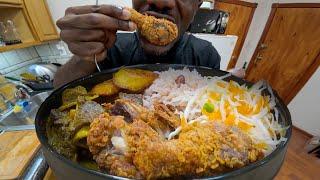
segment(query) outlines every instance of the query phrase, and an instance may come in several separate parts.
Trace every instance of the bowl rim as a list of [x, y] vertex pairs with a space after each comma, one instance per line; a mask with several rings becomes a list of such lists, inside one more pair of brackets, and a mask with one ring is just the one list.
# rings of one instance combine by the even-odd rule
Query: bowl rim
[[[77, 79], [70, 82], [54, 90], [41, 105], [37, 113], [35, 121], [36, 133], [39, 140], [43, 148], [47, 150], [57, 158], [69, 166], [73, 168], [78, 169], [85, 172], [102, 177], [106, 177], [123, 180], [131, 179], [128, 178], [117, 176], [93, 170], [88, 169], [82, 166], [78, 163], [72, 161], [55, 151], [51, 145], [49, 145], [48, 141], [45, 135], [39, 130], [41, 118], [39, 118], [39, 113], [43, 108], [43, 106], [47, 100], [55, 96], [56, 93], [61, 91], [67, 88], [72, 85], [88, 79], [94, 78], [96, 76], [104, 74], [111, 74], [124, 67], [129, 68], [141, 68], [152, 65], [159, 66], [166, 66], [169, 68], [180, 68], [180, 69], [185, 67], [193, 69], [213, 70], [221, 73], [228, 74], [228, 72], [216, 69], [200, 66], [187, 65], [179, 64], [162, 64], [158, 63], [156, 64], [142, 64], [127, 66], [123, 66], [115, 68], [105, 70], [101, 72], [97, 72]], [[239, 175], [243, 173], [249, 172], [260, 166], [261, 166], [267, 163], [271, 160], [287, 146], [292, 135], [292, 122], [290, 113], [287, 107], [279, 96], [275, 90], [272, 90], [276, 98], [278, 106], [283, 107], [284, 111], [284, 116], [288, 122], [288, 128], [285, 137], [288, 139], [284, 142], [280, 142], [276, 149], [268, 155], [262, 159], [258, 161], [249, 164], [241, 168], [237, 169], [221, 174], [213, 176], [198, 178], [196, 179], [214, 179], [231, 178]], [[248, 83], [248, 81], [232, 76], [233, 77]]]

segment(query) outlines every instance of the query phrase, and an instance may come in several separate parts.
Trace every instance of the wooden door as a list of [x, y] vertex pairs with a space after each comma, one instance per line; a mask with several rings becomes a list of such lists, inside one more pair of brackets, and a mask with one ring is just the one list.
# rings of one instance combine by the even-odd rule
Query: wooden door
[[320, 4], [274, 4], [270, 17], [260, 41], [247, 71], [247, 80], [256, 82], [261, 79], [266, 79], [278, 93], [286, 103], [289, 103], [316, 70], [320, 63]]
[[238, 39], [234, 50], [232, 56], [228, 65], [228, 69], [235, 67], [238, 58], [240, 54], [251, 23], [255, 10], [257, 6], [257, 3], [252, 3], [243, 1], [235, 0], [215, 0], [215, 9], [221, 10], [229, 13], [230, 15], [228, 24], [225, 33], [227, 35], [234, 35], [238, 36]]
[[40, 1], [36, 0], [24, 0], [27, 11], [32, 22], [39, 37], [40, 41], [44, 41], [56, 39], [59, 37], [55, 26], [51, 17], [51, 15], [45, 0]]

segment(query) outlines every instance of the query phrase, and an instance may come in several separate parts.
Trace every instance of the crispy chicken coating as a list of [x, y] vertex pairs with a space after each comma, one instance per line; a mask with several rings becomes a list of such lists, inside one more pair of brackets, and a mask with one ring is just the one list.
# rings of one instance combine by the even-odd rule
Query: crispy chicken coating
[[107, 113], [103, 113], [90, 124], [90, 128], [87, 139], [87, 144], [89, 147], [90, 152], [94, 155], [107, 148], [107, 147], [111, 141], [112, 137], [118, 134], [119, 136], [119, 130], [126, 125], [126, 121], [125, 123], [123, 116], [111, 116]]
[[109, 170], [108, 171], [112, 174], [125, 177], [141, 179], [140, 173], [134, 166], [130, 157], [126, 155], [127, 148], [124, 140], [122, 136], [122, 131], [127, 128], [127, 124], [122, 116], [111, 116], [107, 113], [104, 113], [97, 118], [91, 123], [90, 128], [87, 139], [87, 143], [90, 151], [93, 155], [94, 160], [95, 160], [100, 168]]
[[171, 121], [168, 119], [164, 120], [167, 116], [169, 118], [171, 117], [168, 115], [165, 117], [161, 118], [160, 119], [159, 113], [162, 111], [151, 111], [140, 105], [129, 100], [123, 99], [119, 99], [115, 101], [114, 108], [110, 112], [114, 115], [124, 115], [127, 122], [133, 122], [133, 121], [138, 119], [148, 123], [148, 125], [156, 131], [157, 131], [159, 135], [163, 138], [164, 138], [169, 134], [171, 130], [173, 130], [167, 122]]
[[[156, 139], [152, 136], [147, 136], [142, 129], [130, 128], [130, 131], [139, 132], [140, 137], [131, 141], [128, 137], [128, 148], [133, 151], [132, 156], [133, 162], [136, 167], [145, 178], [150, 179], [172, 177], [188, 175], [189, 176], [201, 176], [214, 174], [229, 170], [233, 168], [239, 168], [257, 160], [263, 156], [262, 152], [256, 149], [253, 143], [249, 137], [235, 129], [227, 127], [217, 122], [208, 122], [204, 123], [195, 123], [184, 128], [177, 139], [167, 140]], [[128, 133], [130, 136], [132, 133]]]
[[140, 14], [140, 13], [133, 9], [129, 8], [128, 9], [131, 13], [131, 21], [132, 21], [137, 24], [137, 26], [140, 31], [142, 36], [144, 36], [147, 40], [153, 44], [157, 45], [164, 46], [169, 44], [177, 38], [178, 34], [178, 29], [176, 25], [172, 22], [163, 18], [164, 19], [159, 19], [153, 16]]
[[158, 116], [158, 120], [163, 121], [171, 127], [175, 129], [176, 128], [180, 125], [180, 119], [176, 113], [175, 115], [175, 110], [173, 106], [169, 105], [166, 105], [162, 103], [155, 103], [154, 106], [156, 116]]
[[[198, 122], [182, 125], [182, 129], [179, 135], [174, 139], [169, 140], [163, 137], [164, 133], [160, 133], [158, 127], [153, 123], [164, 123], [164, 120], [158, 120], [165, 117], [155, 116], [156, 112], [148, 110], [141, 106], [125, 100], [116, 101], [117, 106], [122, 105], [132, 117], [132, 121], [126, 121], [123, 116], [114, 116], [106, 113], [94, 120], [91, 125], [87, 140], [89, 148], [93, 155], [99, 166], [107, 170], [112, 174], [125, 177], [151, 179], [185, 176], [193, 176], [197, 177], [215, 174], [244, 166], [263, 157], [263, 153], [256, 148], [250, 137], [234, 127], [227, 126], [219, 122], [214, 121]], [[167, 120], [167, 125], [172, 124], [179, 125]], [[168, 109], [162, 105], [158, 105], [162, 109]]]

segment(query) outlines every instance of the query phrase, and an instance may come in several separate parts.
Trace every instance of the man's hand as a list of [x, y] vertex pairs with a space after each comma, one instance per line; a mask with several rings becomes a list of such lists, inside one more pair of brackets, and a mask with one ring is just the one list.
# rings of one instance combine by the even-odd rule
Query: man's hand
[[119, 30], [128, 31], [132, 31], [136, 29], [136, 25], [132, 22], [128, 21], [130, 17], [130, 12], [127, 10], [118, 8], [114, 6], [108, 5], [102, 5], [98, 6], [94, 5], [92, 6], [87, 6], [71, 7], [66, 10], [65, 16], [57, 21], [57, 25], [61, 30], [61, 39], [67, 43], [70, 51], [77, 56], [82, 60], [92, 61], [95, 54], [97, 55], [97, 60], [100, 61], [106, 58], [106, 50], [114, 45], [116, 38], [116, 31]]
[[97, 55], [97, 60], [102, 61], [106, 56], [106, 50], [115, 44], [117, 30], [132, 31], [136, 29], [136, 25], [128, 20], [131, 16], [129, 11], [108, 5], [102, 5], [100, 6], [81, 6], [68, 8], [64, 17], [57, 21], [57, 25], [61, 30], [61, 39], [67, 43], [70, 51], [75, 55], [71, 60], [59, 69], [54, 78], [54, 86], [58, 87], [77, 78], [85, 76], [95, 71], [96, 67], [93, 61], [94, 59], [94, 55]]

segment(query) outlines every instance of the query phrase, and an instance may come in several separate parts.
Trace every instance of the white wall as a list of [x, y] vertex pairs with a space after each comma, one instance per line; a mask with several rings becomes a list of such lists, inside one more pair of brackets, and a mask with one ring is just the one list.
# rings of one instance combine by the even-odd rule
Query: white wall
[[198, 33], [200, 34], [195, 34], [193, 35], [199, 38], [210, 42], [215, 48], [218, 52], [221, 57], [220, 68], [222, 70], [226, 71], [236, 44], [238, 37], [236, 36], [231, 35], [225, 36], [210, 34], [206, 34]]
[[[320, 100], [320, 68], [316, 72], [308, 82], [288, 106], [292, 116], [292, 120], [294, 125], [299, 128], [313, 135], [320, 136], [320, 108], [319, 104]], [[243, 49], [240, 55], [236, 67], [242, 67], [245, 61], [249, 63], [261, 36], [268, 18], [271, 11], [271, 7], [273, 3], [320, 3], [320, 0], [246, 0], [249, 2], [255, 2], [259, 4], [256, 10], [244, 44]]]
[[292, 101], [289, 105], [289, 107], [294, 123], [294, 125], [314, 135], [316, 135], [320, 136], [320, 105], [319, 107], [320, 101], [320, 69], [318, 69], [312, 77], [298, 94]]
[[[94, 0], [47, 0], [52, 16], [55, 22], [60, 18], [64, 16], [65, 12], [65, 10], [69, 7], [74, 6], [89, 5], [93, 5], [97, 2]], [[131, 0], [99, 0], [99, 4], [112, 4], [118, 6], [124, 6], [131, 7], [132, 5]]]

